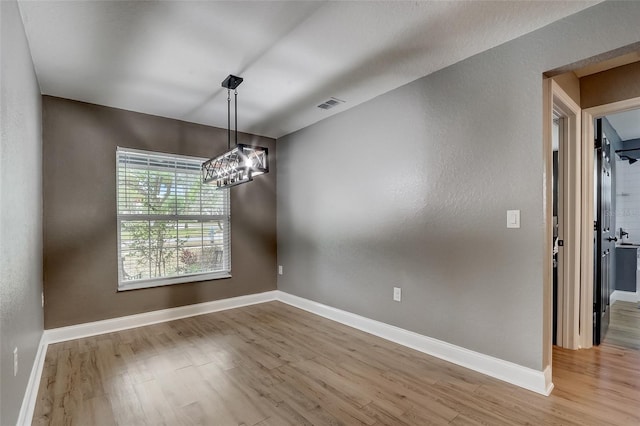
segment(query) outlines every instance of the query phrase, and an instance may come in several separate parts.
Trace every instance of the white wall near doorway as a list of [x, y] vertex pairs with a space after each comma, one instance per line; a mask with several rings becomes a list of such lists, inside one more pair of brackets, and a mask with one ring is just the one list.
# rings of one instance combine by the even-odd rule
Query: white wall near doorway
[[[624, 238], [624, 242], [640, 243], [640, 161], [634, 164], [630, 164], [626, 161], [616, 159], [616, 170], [615, 174], [616, 184], [616, 222], [618, 227], [629, 233], [629, 236]], [[620, 237], [618, 228], [617, 235]]]

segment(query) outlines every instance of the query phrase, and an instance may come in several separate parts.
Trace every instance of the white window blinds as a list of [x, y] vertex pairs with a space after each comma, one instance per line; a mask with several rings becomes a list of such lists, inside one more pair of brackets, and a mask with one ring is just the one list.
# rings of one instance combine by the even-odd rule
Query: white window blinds
[[119, 290], [147, 287], [219, 278], [229, 276], [231, 263], [230, 252], [230, 209], [229, 190], [201, 184], [201, 164], [205, 159], [117, 148], [117, 210], [119, 241]]

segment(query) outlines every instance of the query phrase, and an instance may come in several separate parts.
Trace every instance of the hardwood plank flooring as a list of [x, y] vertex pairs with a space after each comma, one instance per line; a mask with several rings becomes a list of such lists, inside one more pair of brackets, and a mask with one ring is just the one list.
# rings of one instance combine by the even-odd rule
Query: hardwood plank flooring
[[640, 350], [640, 304], [636, 303], [620, 301], [616, 301], [611, 305], [610, 322], [608, 330], [605, 336], [605, 343], [627, 348]]
[[272, 302], [50, 345], [47, 352], [33, 423], [40, 425], [300, 425], [640, 425], [640, 351], [625, 349], [606, 343], [594, 350], [572, 351], [555, 348], [553, 369], [556, 388], [549, 398], [539, 395], [278, 302]]

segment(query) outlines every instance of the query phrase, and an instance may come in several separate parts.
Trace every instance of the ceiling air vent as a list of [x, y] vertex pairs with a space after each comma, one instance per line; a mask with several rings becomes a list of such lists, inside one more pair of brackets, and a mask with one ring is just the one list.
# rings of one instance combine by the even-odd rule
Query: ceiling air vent
[[319, 105], [318, 104], [318, 108], [326, 110], [328, 110], [334, 107], [343, 103], [345, 103], [345, 101], [334, 97], [331, 97], [331, 98], [327, 100]]

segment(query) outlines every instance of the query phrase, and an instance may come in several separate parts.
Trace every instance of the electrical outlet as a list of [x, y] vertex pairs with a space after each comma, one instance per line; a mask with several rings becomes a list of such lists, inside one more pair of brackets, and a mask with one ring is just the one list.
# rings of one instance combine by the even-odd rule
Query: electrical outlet
[[279, 275], [283, 275], [283, 267], [284, 266], [280, 265], [278, 267], [278, 273]]
[[400, 302], [401, 300], [401, 288], [399, 287], [394, 287], [393, 290], [393, 300], [396, 301]]
[[17, 376], [18, 370], [18, 349], [19, 348], [15, 347], [13, 352], [14, 376], [14, 377]]

